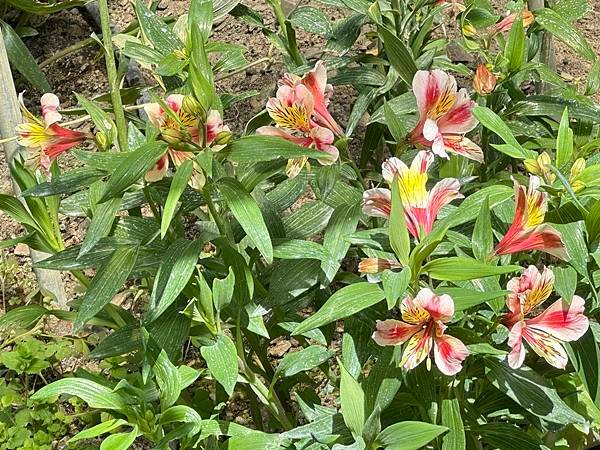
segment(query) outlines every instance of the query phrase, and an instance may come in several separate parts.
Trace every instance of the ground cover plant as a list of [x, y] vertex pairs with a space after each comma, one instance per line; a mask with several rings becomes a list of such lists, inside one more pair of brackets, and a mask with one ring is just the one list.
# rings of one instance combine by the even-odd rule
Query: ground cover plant
[[[11, 299], [0, 319], [0, 448], [52, 448], [313, 449], [586, 449], [596, 445], [600, 431], [599, 364], [600, 212], [599, 109], [594, 100], [600, 85], [600, 66], [591, 47], [575, 24], [590, 7], [582, 0], [534, 6], [511, 1], [500, 13], [487, 2], [327, 0], [324, 7], [288, 5], [272, 0], [260, 12], [236, 1], [192, 0], [184, 14], [164, 17], [151, 2], [133, 1], [136, 24], [119, 32], [110, 28], [107, 0], [98, 1], [103, 36], [92, 38], [106, 64], [109, 92], [94, 99], [77, 94], [78, 107], [61, 109], [56, 93], [18, 95], [23, 121], [0, 142], [18, 142], [25, 150], [9, 167], [21, 195], [0, 194], [0, 209], [22, 225], [21, 236], [2, 242], [3, 249], [23, 244], [51, 255], [35, 267], [68, 273], [80, 283], [66, 310], [58, 308], [43, 292], [20, 303]], [[236, 131], [226, 115], [236, 104], [257, 95], [256, 90], [221, 90], [217, 82], [252, 67], [245, 47], [216, 39], [213, 29], [224, 20], [253, 24], [269, 40], [272, 49], [260, 60], [280, 73], [262, 110]], [[548, 56], [552, 42], [561, 42], [593, 65], [586, 79], [574, 84], [557, 72]], [[74, 216], [87, 225], [80, 243], [66, 243], [61, 222]], [[336, 93], [350, 85], [355, 95], [346, 115], [335, 114]], [[144, 72], [145, 85], [124, 86], [129, 66]], [[320, 45], [309, 52], [298, 43], [301, 32], [317, 35]], [[474, 56], [466, 63], [450, 56], [457, 48]], [[342, 13], [333, 23], [324, 11], [327, 6]], [[48, 325], [57, 322], [69, 326], [60, 336]], [[446, 34], [446, 24], [456, 23], [457, 36]]]

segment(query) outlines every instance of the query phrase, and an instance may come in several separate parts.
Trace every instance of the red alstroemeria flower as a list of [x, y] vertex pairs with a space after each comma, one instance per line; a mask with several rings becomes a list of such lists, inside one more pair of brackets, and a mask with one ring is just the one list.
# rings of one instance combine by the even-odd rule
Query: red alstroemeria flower
[[504, 316], [503, 321], [510, 330], [508, 343], [512, 350], [508, 356], [508, 362], [511, 368], [519, 368], [523, 363], [525, 356], [523, 341], [527, 342], [533, 351], [543, 358], [551, 365], [558, 368], [564, 369], [568, 361], [567, 353], [561, 343], [574, 341], [582, 337], [589, 327], [588, 318], [583, 314], [585, 302], [580, 296], [574, 296], [569, 305], [564, 299], [559, 299], [537, 316], [530, 318], [525, 318], [530, 314], [550, 296], [553, 290], [554, 276], [551, 270], [545, 267], [541, 273], [535, 266], [530, 265], [522, 276], [513, 278], [507, 283], [507, 289], [511, 292], [507, 299], [507, 305], [510, 311]]
[[[433, 160], [433, 156], [430, 152], [420, 151], [413, 161], [410, 168], [398, 158], [393, 157], [385, 161], [382, 166], [382, 173], [385, 180], [391, 185], [396, 175], [408, 230], [414, 237], [419, 238], [431, 232], [438, 213], [442, 207], [459, 198], [463, 198], [459, 191], [460, 185], [457, 179], [451, 178], [441, 180], [433, 187], [431, 191], [427, 191], [426, 183], [428, 179], [427, 171]], [[391, 192], [387, 189], [376, 188], [365, 191], [363, 195], [363, 212], [368, 215], [388, 218], [391, 210]]]
[[323, 61], [319, 61], [315, 64], [315, 68], [307, 73], [301, 78], [293, 74], [285, 73], [279, 85], [293, 87], [300, 85], [300, 84], [305, 86], [312, 96], [314, 104], [314, 119], [317, 124], [329, 129], [335, 134], [339, 136], [343, 134], [343, 131], [328, 111], [328, 107], [333, 93], [333, 89], [331, 85], [327, 83], [327, 70]]
[[[267, 110], [277, 126], [265, 126], [258, 128], [257, 134], [276, 136], [283, 138], [304, 147], [317, 149], [325, 153], [328, 157], [318, 160], [322, 164], [331, 164], [337, 160], [339, 153], [337, 149], [333, 144], [335, 138], [333, 132], [329, 129], [319, 125], [314, 119], [315, 115], [315, 103], [314, 98], [305, 85], [301, 83], [293, 86], [285, 84], [279, 87], [275, 98], [270, 98], [267, 103]], [[293, 179], [307, 162], [307, 158], [300, 158], [288, 161], [288, 176]]]
[[18, 144], [31, 150], [40, 150], [36, 155], [36, 162], [47, 172], [53, 160], [61, 154], [82, 143], [87, 139], [87, 134], [62, 127], [58, 123], [62, 117], [58, 111], [60, 103], [58, 98], [55, 94], [47, 93], [40, 98], [42, 120], [35, 116], [25, 107], [22, 92], [19, 96], [19, 103], [25, 122], [16, 126], [18, 137]]
[[464, 88], [457, 91], [456, 79], [442, 70], [425, 71], [421, 70], [415, 74], [413, 81], [413, 92], [416, 98], [420, 118], [418, 124], [408, 137], [411, 142], [429, 148], [437, 155], [448, 159], [448, 152], [457, 154], [479, 162], [483, 164], [483, 153], [480, 147], [465, 137], [464, 134], [472, 130], [478, 123], [471, 111], [475, 105]]
[[[164, 140], [173, 145], [188, 140], [199, 145], [201, 136], [205, 136], [206, 145], [211, 145], [219, 134], [230, 129], [223, 122], [218, 111], [214, 110], [209, 111], [206, 122], [203, 126], [200, 120], [200, 116], [185, 106], [184, 102], [185, 96], [178, 94], [172, 94], [165, 99], [165, 103], [168, 107], [177, 117], [181, 123], [181, 125], [171, 118], [163, 109], [159, 103], [153, 103], [146, 105], [144, 109], [151, 123], [159, 129]], [[167, 152], [145, 176], [146, 181], [151, 182], [162, 180], [168, 171], [170, 158], [176, 167], [180, 166], [184, 161], [195, 157], [194, 152], [180, 151], [170, 147]], [[205, 183], [205, 176], [199, 164], [195, 162], [193, 172], [189, 184], [196, 189], [202, 189]], [[223, 146], [213, 146], [213, 150], [218, 150]], [[202, 132], [200, 127], [204, 127]]]
[[393, 320], [377, 321], [376, 330], [372, 337], [380, 345], [399, 345], [408, 341], [400, 363], [405, 369], [413, 369], [426, 359], [428, 368], [430, 368], [430, 354], [433, 347], [435, 364], [441, 372], [449, 376], [458, 373], [462, 367], [462, 363], [469, 353], [463, 342], [453, 336], [445, 335], [446, 323], [450, 321], [454, 314], [454, 303], [452, 298], [448, 295], [437, 296], [428, 288], [420, 290], [414, 299], [408, 296], [401, 302], [401, 312], [403, 321]]
[[[508, 15], [499, 22], [492, 27], [490, 31], [492, 35], [503, 32], [507, 32], [511, 29], [513, 24], [517, 17], [518, 17], [519, 13], [513, 13]], [[523, 27], [526, 28], [533, 23], [535, 19], [533, 13], [528, 10], [523, 10], [522, 15]]]
[[495, 255], [502, 255], [531, 250], [540, 250], [567, 261], [569, 256], [561, 238], [560, 233], [549, 225], [544, 223], [544, 218], [547, 207], [547, 193], [538, 190], [541, 183], [539, 178], [535, 176], [530, 176], [529, 189], [521, 185], [515, 180], [514, 184], [516, 200], [516, 209], [514, 218], [511, 226], [506, 234], [495, 248]]

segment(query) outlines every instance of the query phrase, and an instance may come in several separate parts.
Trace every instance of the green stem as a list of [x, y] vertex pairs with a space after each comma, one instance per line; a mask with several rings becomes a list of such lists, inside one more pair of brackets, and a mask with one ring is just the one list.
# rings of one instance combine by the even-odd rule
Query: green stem
[[235, 244], [232, 231], [228, 225], [223, 219], [217, 210], [216, 206], [212, 200], [210, 184], [206, 184], [203, 189], [202, 192], [211, 215], [217, 226], [221, 235], [225, 236], [233, 244]]
[[97, 42], [94, 38], [89, 37], [89, 38], [84, 39], [55, 53], [46, 59], [39, 63], [39, 67], [43, 68], [68, 55], [84, 48], [88, 46], [92, 45]]
[[128, 151], [127, 126], [120, 93], [118, 77], [112, 42], [112, 34], [110, 26], [110, 21], [107, 0], [98, 0], [98, 4], [102, 30], [105, 58], [106, 65], [114, 116], [118, 134], [117, 136], [120, 151]]

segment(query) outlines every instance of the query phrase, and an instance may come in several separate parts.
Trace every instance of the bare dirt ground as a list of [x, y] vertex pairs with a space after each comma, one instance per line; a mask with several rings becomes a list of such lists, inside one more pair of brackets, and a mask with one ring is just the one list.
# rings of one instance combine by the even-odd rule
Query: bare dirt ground
[[[108, 91], [103, 60], [99, 57], [98, 47], [89, 46], [46, 66], [44, 71], [55, 92], [61, 99], [63, 107], [71, 107], [76, 105], [75, 92], [90, 98]], [[249, 68], [244, 72], [218, 82], [218, 89], [222, 92], [238, 92], [244, 90], [256, 90], [260, 92], [257, 96], [236, 104], [226, 112], [225, 122], [236, 132], [241, 132], [248, 120], [263, 109], [267, 98], [274, 93], [277, 81], [284, 69], [277, 61], [277, 52], [273, 51], [275, 61], [271, 66], [260, 65]], [[39, 35], [26, 41], [34, 56], [40, 62], [57, 52], [99, 31], [91, 18], [81, 10], [69, 10], [50, 16], [38, 27]], [[270, 53], [270, 42], [256, 27], [228, 17], [215, 25], [212, 39], [246, 46], [248, 61], [255, 61]], [[568, 80], [578, 84], [584, 81], [591, 64], [582, 60], [558, 41], [555, 45], [557, 70]], [[595, 38], [600, 16], [600, 0], [593, 0], [591, 12], [577, 23], [578, 29], [583, 32], [596, 52], [600, 55], [600, 41]], [[342, 122], [349, 114], [356, 95], [352, 88], [342, 87], [336, 90], [332, 106], [334, 115]], [[134, 14], [129, 0], [113, 0], [109, 2], [113, 24], [118, 29], [123, 29], [133, 20]], [[31, 262], [26, 250], [22, 246], [16, 251], [4, 251], [3, 258], [14, 256], [17, 260], [18, 279], [33, 281], [31, 270]], [[71, 245], [80, 241], [87, 225], [81, 220], [65, 218], [62, 227], [67, 244]], [[179, 16], [187, 11], [190, 0], [163, 0], [158, 7], [159, 15]], [[317, 55], [323, 42], [319, 36], [308, 34], [299, 30], [298, 35], [299, 45], [307, 55]], [[0, 240], [18, 237], [23, 231], [19, 225], [4, 214], [0, 212]], [[262, 0], [244, 0], [244, 4], [264, 17], [267, 26], [272, 26], [275, 20], [268, 5]], [[29, 106], [34, 107], [39, 94], [16, 74], [17, 91], [25, 91]], [[307, 5], [316, 6], [324, 10], [331, 19], [343, 18], [343, 12], [331, 7], [325, 7], [316, 0], [300, 0], [300, 6]], [[10, 192], [11, 188], [6, 164], [0, 153], [0, 192]], [[67, 155], [60, 160], [67, 167], [77, 163]], [[73, 293], [76, 283], [67, 277], [69, 291]], [[502, 14], [504, 1], [496, 0], [497, 10]], [[16, 295], [9, 284], [5, 296]], [[364, 43], [360, 38], [357, 46], [362, 47]], [[361, 133], [353, 145], [358, 146]], [[449, 24], [449, 33], [454, 24]]]

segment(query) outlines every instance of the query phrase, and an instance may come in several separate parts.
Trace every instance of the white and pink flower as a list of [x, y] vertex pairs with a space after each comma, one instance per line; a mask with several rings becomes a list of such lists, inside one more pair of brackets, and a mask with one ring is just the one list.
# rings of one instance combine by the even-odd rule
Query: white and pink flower
[[542, 312], [536, 316], [527, 319], [551, 294], [553, 290], [554, 276], [553, 272], [545, 266], [541, 272], [534, 266], [529, 266], [522, 276], [513, 278], [507, 283], [507, 289], [512, 292], [507, 297], [507, 305], [510, 311], [504, 316], [503, 321], [510, 331], [508, 343], [512, 350], [508, 356], [508, 362], [511, 368], [519, 368], [523, 363], [525, 356], [524, 341], [528, 344], [534, 352], [545, 359], [550, 365], [562, 369], [566, 367], [568, 360], [567, 353], [561, 343], [575, 341], [582, 337], [589, 327], [589, 320], [584, 314], [585, 301], [580, 296], [574, 296], [569, 303], [563, 299], [559, 299]]
[[420, 290], [415, 298], [408, 296], [402, 300], [401, 307], [402, 321], [390, 319], [383, 321], [377, 321], [376, 330], [372, 337], [380, 346], [399, 345], [408, 341], [399, 365], [408, 370], [413, 369], [426, 359], [428, 368], [431, 364], [430, 355], [433, 348], [435, 364], [441, 372], [449, 376], [454, 375], [462, 369], [462, 363], [470, 353], [463, 342], [452, 336], [444, 334], [447, 328], [445, 324], [451, 320], [454, 314], [454, 301], [449, 295], [436, 295], [429, 289], [425, 288]]
[[463, 135], [472, 130], [478, 123], [472, 113], [472, 109], [475, 105], [464, 88], [457, 91], [456, 79], [442, 70], [425, 71], [421, 70], [416, 73], [413, 80], [413, 91], [415, 96], [420, 117], [417, 125], [410, 135], [409, 140], [413, 143], [429, 148], [438, 156], [448, 158], [448, 153], [454, 153], [482, 163], [483, 159], [483, 153], [480, 147]]

